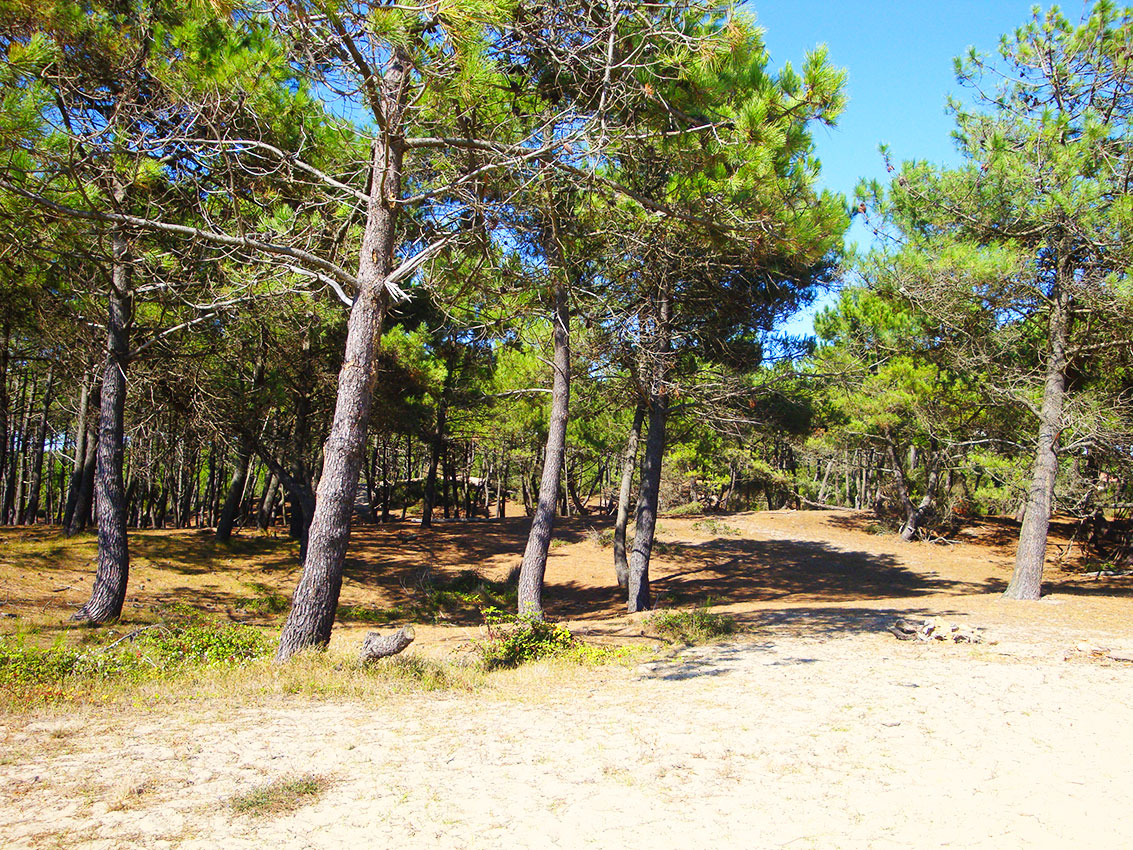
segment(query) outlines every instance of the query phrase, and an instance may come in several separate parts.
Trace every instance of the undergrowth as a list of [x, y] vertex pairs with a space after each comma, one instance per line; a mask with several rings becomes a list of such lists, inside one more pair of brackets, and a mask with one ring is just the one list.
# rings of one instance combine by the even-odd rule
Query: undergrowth
[[707, 643], [735, 633], [740, 630], [737, 621], [729, 615], [713, 612], [708, 604], [691, 609], [678, 611], [674, 610], [658, 611], [648, 618], [649, 628], [665, 639], [675, 642], [694, 644]]
[[722, 520], [715, 517], [706, 517], [693, 523], [692, 528], [706, 534], [720, 536], [738, 536], [742, 533], [740, 529]]
[[231, 667], [266, 655], [272, 650], [268, 639], [256, 629], [238, 624], [212, 624], [196, 618], [187, 618], [182, 621], [143, 627], [105, 645], [65, 647], [60, 644], [47, 648], [31, 646], [19, 636], [0, 639], [0, 699], [13, 708], [29, 708], [78, 697], [106, 683], [134, 684], [147, 680], [173, 676], [191, 667]]
[[564, 625], [508, 613], [495, 608], [485, 608], [484, 613], [487, 639], [478, 642], [475, 647], [485, 668], [489, 671], [516, 667], [539, 659], [555, 658], [583, 664], [600, 664], [626, 660], [636, 653], [633, 647], [604, 647], [582, 642]]

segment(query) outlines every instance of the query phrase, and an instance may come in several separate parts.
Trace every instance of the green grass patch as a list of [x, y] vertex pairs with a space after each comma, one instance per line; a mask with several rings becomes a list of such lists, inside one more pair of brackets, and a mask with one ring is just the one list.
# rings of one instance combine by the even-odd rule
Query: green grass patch
[[[47, 648], [30, 646], [19, 636], [0, 639], [0, 701], [15, 709], [28, 709], [82, 696], [105, 684], [130, 684], [177, 675], [189, 668], [237, 665], [267, 655], [272, 645], [262, 633], [251, 627], [234, 624], [215, 624], [194, 620], [186, 622], [154, 625], [135, 630], [104, 645], [65, 647], [60, 644]], [[104, 637], [116, 637], [116, 632], [108, 631]]]
[[331, 783], [325, 776], [313, 774], [291, 777], [281, 777], [232, 797], [229, 802], [230, 808], [238, 814], [260, 817], [278, 815], [292, 812], [307, 804], [314, 802]]
[[698, 515], [703, 512], [703, 508], [700, 502], [695, 501], [683, 505], [679, 505], [668, 509], [664, 511], [664, 515], [670, 517], [682, 517]]
[[739, 632], [739, 626], [735, 619], [729, 615], [713, 612], [708, 604], [688, 610], [673, 610], [659, 611], [649, 617], [647, 622], [650, 629], [668, 641], [691, 644], [707, 643]]
[[252, 582], [245, 585], [251, 590], [255, 592], [255, 596], [241, 597], [236, 600], [236, 607], [248, 613], [260, 615], [276, 615], [287, 612], [290, 607], [290, 599], [270, 586], [257, 582]]
[[706, 517], [693, 523], [692, 528], [706, 534], [718, 536], [738, 536], [742, 533], [740, 529], [714, 517]]

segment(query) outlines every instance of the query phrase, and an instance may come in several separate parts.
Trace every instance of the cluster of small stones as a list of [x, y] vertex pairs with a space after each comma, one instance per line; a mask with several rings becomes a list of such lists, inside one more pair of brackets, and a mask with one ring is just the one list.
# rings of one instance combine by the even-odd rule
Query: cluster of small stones
[[917, 621], [900, 618], [889, 629], [899, 640], [938, 641], [946, 641], [958, 643], [984, 643], [983, 633], [976, 629], [934, 618]]

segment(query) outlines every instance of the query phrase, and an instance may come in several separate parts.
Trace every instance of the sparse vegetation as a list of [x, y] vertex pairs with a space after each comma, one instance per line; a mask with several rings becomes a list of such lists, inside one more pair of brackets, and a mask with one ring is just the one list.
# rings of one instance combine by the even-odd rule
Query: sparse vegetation
[[729, 524], [722, 520], [714, 517], [706, 517], [693, 523], [693, 529], [700, 531], [703, 533], [716, 536], [738, 536], [742, 533], [739, 528]]
[[677, 611], [673, 610], [659, 611], [648, 618], [648, 628], [669, 641], [690, 644], [707, 643], [739, 632], [739, 626], [734, 617], [712, 611], [710, 605], [706, 604], [693, 609]]
[[230, 808], [238, 814], [256, 816], [278, 815], [294, 811], [306, 804], [314, 802], [331, 783], [327, 777], [315, 774], [307, 774], [299, 776], [279, 778], [236, 795], [229, 802]]

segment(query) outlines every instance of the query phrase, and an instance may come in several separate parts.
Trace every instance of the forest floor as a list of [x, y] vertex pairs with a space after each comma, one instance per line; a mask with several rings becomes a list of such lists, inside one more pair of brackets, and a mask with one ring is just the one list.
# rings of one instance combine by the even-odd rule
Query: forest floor
[[[663, 607], [711, 606], [736, 618], [746, 630], [722, 643], [673, 648], [650, 636], [640, 616], [626, 617], [611, 579], [611, 549], [599, 539], [608, 521], [582, 517], [560, 523], [549, 562], [545, 595], [549, 613], [589, 641], [647, 646], [635, 662], [593, 667], [550, 661], [492, 674], [473, 687], [320, 693], [319, 688], [196, 687], [191, 696], [155, 695], [0, 716], [0, 846], [16, 848], [374, 848], [601, 847], [649, 848], [1126, 847], [1133, 843], [1133, 662], [1133, 610], [1133, 576], [1091, 577], [1066, 527], [1057, 527], [1042, 602], [1010, 603], [997, 599], [1009, 576], [1016, 528], [1008, 521], [984, 521], [952, 534], [951, 541], [907, 543], [875, 533], [868, 514], [782, 511], [661, 520], [653, 589]], [[356, 530], [331, 650], [349, 656], [382, 610], [410, 619], [420, 608], [423, 570], [440, 577], [472, 568], [502, 580], [522, 556], [526, 519], [498, 522], [451, 522], [425, 532], [410, 524]], [[172, 603], [192, 604], [222, 617], [273, 625], [297, 577], [292, 543], [251, 535], [220, 548], [199, 532], [150, 532], [133, 535], [134, 563], [124, 631]], [[64, 620], [88, 592], [94, 541], [63, 542], [44, 530], [0, 531], [0, 614], [0, 628], [46, 642], [74, 637]], [[460, 660], [482, 630], [474, 607], [456, 606], [417, 628], [416, 653]], [[899, 642], [886, 630], [897, 616], [935, 617], [983, 631], [984, 644]], [[309, 803], [296, 807], [233, 807], [252, 791], [310, 784]]]

